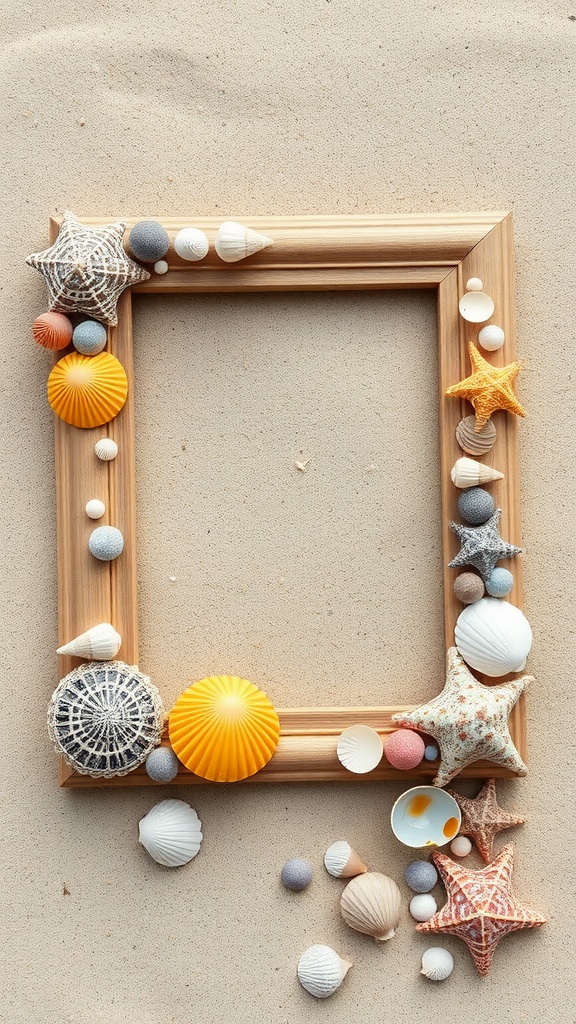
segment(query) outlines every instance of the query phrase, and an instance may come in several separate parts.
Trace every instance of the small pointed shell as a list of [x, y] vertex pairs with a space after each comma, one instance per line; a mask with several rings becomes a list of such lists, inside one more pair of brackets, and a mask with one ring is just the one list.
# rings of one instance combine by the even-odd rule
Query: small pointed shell
[[457, 460], [451, 470], [451, 478], [456, 487], [464, 489], [481, 485], [504, 478], [504, 474], [499, 471], [470, 458], [462, 457]]
[[496, 440], [496, 429], [492, 422], [488, 421], [477, 433], [475, 429], [476, 423], [476, 416], [468, 416], [461, 420], [458, 424], [455, 431], [458, 444], [467, 454], [481, 457], [489, 452], [492, 448]]
[[215, 247], [217, 254], [224, 262], [231, 263], [237, 262], [273, 244], [273, 239], [258, 233], [236, 222], [228, 221], [219, 226], [215, 239]]
[[491, 677], [498, 677], [523, 670], [531, 647], [532, 631], [528, 621], [520, 609], [506, 601], [496, 598], [486, 597], [466, 607], [460, 614], [457, 620], [455, 630], [455, 639], [458, 650], [465, 662], [473, 669]]
[[450, 976], [454, 967], [454, 961], [453, 957], [449, 951], [442, 947], [431, 947], [425, 951], [422, 957], [422, 967], [421, 974], [433, 981], [440, 981], [444, 980]]
[[139, 823], [139, 841], [155, 861], [163, 866], [172, 867], [181, 866], [195, 857], [199, 851], [202, 839], [201, 823], [195, 810], [182, 800], [171, 799], [157, 803]]
[[182, 259], [192, 262], [198, 261], [202, 259], [207, 255], [209, 248], [209, 242], [207, 237], [204, 232], [199, 229], [193, 228], [183, 228], [176, 236], [174, 242], [174, 248], [176, 252]]
[[386, 941], [392, 937], [399, 922], [401, 910], [401, 894], [395, 882], [386, 875], [375, 872], [369, 872], [357, 876], [350, 881], [342, 893], [340, 904], [342, 916], [347, 924], [356, 931], [372, 936], [376, 941]]
[[112, 461], [117, 457], [118, 451], [118, 446], [116, 442], [109, 438], [102, 438], [95, 444], [95, 455], [102, 461]]
[[317, 943], [304, 951], [299, 960], [297, 968], [297, 974], [299, 982], [306, 991], [317, 998], [326, 998], [332, 995], [340, 986], [352, 964], [342, 959], [331, 947]]
[[324, 865], [329, 874], [335, 877], [349, 878], [367, 872], [368, 868], [361, 860], [356, 852], [347, 841], [341, 840], [333, 843], [327, 850], [324, 857]]
[[340, 734], [337, 744], [337, 756], [344, 767], [349, 771], [356, 774], [363, 774], [371, 771], [376, 768], [382, 758], [383, 750], [383, 745], [381, 737], [376, 731], [365, 725], [354, 725], [346, 729]]
[[123, 639], [110, 623], [100, 623], [75, 638], [65, 645], [57, 649], [57, 655], [66, 655], [100, 661], [105, 661], [114, 659], [120, 648]]

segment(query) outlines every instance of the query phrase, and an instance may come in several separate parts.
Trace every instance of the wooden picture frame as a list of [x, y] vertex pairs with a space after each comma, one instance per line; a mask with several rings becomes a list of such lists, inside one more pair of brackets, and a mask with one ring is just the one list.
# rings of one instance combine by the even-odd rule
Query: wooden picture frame
[[[459, 544], [448, 525], [456, 517], [458, 492], [450, 480], [451, 465], [463, 454], [455, 441], [455, 425], [472, 410], [465, 401], [445, 398], [445, 388], [469, 374], [466, 341], [477, 339], [478, 326], [467, 323], [459, 314], [458, 303], [468, 278], [479, 277], [495, 303], [494, 319], [506, 332], [506, 347], [488, 357], [497, 366], [515, 358], [514, 258], [511, 213], [482, 213], [331, 217], [250, 217], [250, 227], [273, 238], [273, 245], [236, 264], [224, 264], [212, 249], [202, 262], [185, 263], [171, 247], [166, 257], [170, 270], [124, 292], [118, 304], [119, 326], [109, 329], [108, 348], [123, 364], [129, 380], [129, 397], [121, 413], [104, 428], [78, 429], [55, 417], [57, 508], [59, 639], [61, 645], [98, 622], [112, 622], [123, 638], [118, 657], [129, 664], [138, 665], [136, 516], [132, 314], [132, 294], [158, 294], [395, 289], [433, 289], [437, 296], [445, 647], [454, 644], [454, 625], [462, 606], [453, 595], [454, 570], [447, 567]], [[429, 780], [437, 769], [426, 761], [410, 772], [397, 772], [384, 759], [378, 768], [366, 775], [352, 775], [341, 766], [336, 755], [337, 736], [348, 724], [367, 723], [384, 736], [392, 730], [391, 714], [414, 706], [392, 707], [278, 709], [281, 726], [280, 744], [268, 765], [246, 782]], [[500, 412], [494, 415], [498, 440], [488, 459], [505, 474], [490, 487], [497, 505], [502, 507], [501, 534], [513, 544], [520, 544], [519, 492], [516, 417]], [[84, 514], [85, 500], [96, 493], [105, 497], [109, 522], [122, 530], [126, 544], [120, 559], [101, 563], [88, 552], [88, 538], [93, 526]], [[60, 785], [67, 787], [155, 785], [142, 767], [125, 776], [102, 780], [79, 774], [60, 759]], [[526, 760], [526, 710], [523, 696], [510, 714], [510, 732], [521, 757]], [[118, 443], [120, 456], [112, 462], [102, 462], [93, 455], [95, 442], [106, 435]], [[507, 770], [480, 761], [461, 772], [462, 777], [511, 777]], [[522, 607], [521, 563], [516, 559], [511, 603]], [[192, 222], [213, 240], [221, 219], [211, 218]], [[162, 221], [172, 239], [190, 220], [169, 218]], [[182, 767], [172, 785], [205, 782]], [[59, 666], [60, 678], [82, 661], [62, 655]], [[103, 226], [109, 219], [80, 218], [87, 227]], [[51, 242], [57, 237], [61, 221], [51, 220]], [[128, 219], [126, 239], [137, 218]]]

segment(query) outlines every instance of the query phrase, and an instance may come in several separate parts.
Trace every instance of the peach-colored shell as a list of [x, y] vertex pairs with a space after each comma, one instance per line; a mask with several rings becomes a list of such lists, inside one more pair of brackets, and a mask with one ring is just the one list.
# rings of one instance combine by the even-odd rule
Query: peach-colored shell
[[120, 412], [126, 400], [128, 389], [126, 374], [120, 362], [108, 352], [102, 352], [90, 358], [75, 351], [61, 358], [53, 368], [48, 378], [47, 389], [48, 400], [55, 413], [66, 422], [80, 428], [93, 428], [109, 422]]
[[36, 318], [32, 326], [34, 340], [44, 347], [51, 350], [58, 350], [66, 348], [72, 340], [73, 327], [69, 319], [61, 313], [50, 311]]
[[203, 778], [217, 782], [234, 782], [255, 774], [270, 760], [278, 744], [280, 727], [278, 717], [267, 696], [248, 680], [229, 676], [218, 676], [203, 679], [190, 687], [181, 694], [169, 716], [169, 735], [171, 746], [180, 760], [189, 770]]

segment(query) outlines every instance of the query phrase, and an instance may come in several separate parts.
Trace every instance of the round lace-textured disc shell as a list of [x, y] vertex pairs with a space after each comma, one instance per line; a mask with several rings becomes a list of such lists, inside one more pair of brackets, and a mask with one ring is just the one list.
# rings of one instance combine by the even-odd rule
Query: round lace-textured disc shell
[[48, 729], [55, 748], [77, 772], [96, 778], [108, 778], [126, 774], [143, 763], [148, 755], [159, 743], [163, 725], [163, 710], [160, 695], [156, 687], [134, 667], [119, 661], [93, 662], [79, 666], [61, 680], [52, 697], [48, 710]]

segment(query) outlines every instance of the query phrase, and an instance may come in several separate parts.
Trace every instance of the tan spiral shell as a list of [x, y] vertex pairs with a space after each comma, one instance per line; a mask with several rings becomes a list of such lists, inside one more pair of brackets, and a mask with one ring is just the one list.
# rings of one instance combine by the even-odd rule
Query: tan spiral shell
[[476, 420], [475, 416], [468, 416], [460, 421], [457, 426], [455, 432], [457, 441], [460, 446], [467, 454], [475, 456], [481, 456], [486, 454], [493, 448], [496, 438], [496, 429], [492, 422], [488, 421], [478, 432], [475, 432], [475, 426]]
[[393, 880], [384, 874], [376, 872], [367, 872], [352, 879], [342, 893], [340, 904], [342, 917], [349, 926], [359, 932], [371, 936], [377, 941], [385, 941], [392, 937], [399, 922], [401, 910], [401, 896], [399, 888]]

